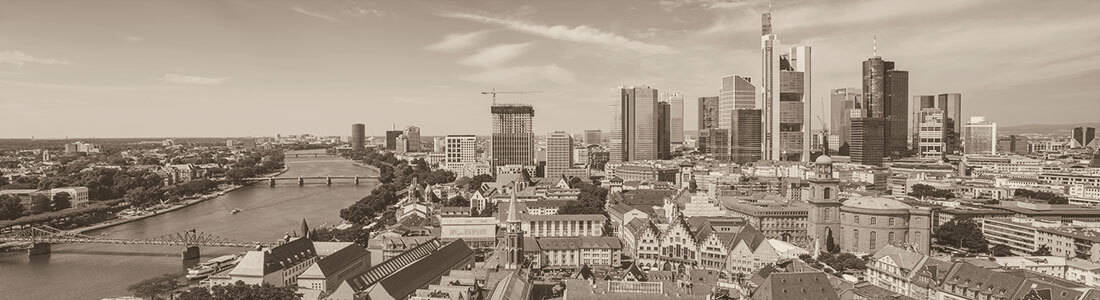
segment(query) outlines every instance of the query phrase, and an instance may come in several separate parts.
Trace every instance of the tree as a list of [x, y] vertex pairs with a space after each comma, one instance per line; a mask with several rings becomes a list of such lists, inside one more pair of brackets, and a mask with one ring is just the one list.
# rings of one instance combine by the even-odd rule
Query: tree
[[18, 218], [24, 214], [24, 208], [20, 200], [16, 197], [8, 195], [0, 195], [0, 220], [9, 220]]
[[1029, 198], [1033, 199], [1046, 200], [1050, 204], [1068, 204], [1068, 198], [1054, 193], [1042, 191], [1033, 191], [1025, 189], [1017, 189], [1014, 194], [1017, 197]]
[[941, 190], [931, 186], [923, 184], [916, 184], [912, 186], [912, 190], [908, 195], [919, 198], [929, 197], [949, 199], [954, 198], [954, 194], [951, 191]]
[[968, 249], [974, 252], [985, 252], [988, 247], [988, 242], [984, 237], [979, 225], [971, 219], [966, 218], [964, 219], [953, 219], [937, 228], [933, 236], [938, 244]]
[[1032, 253], [1032, 255], [1037, 256], [1050, 256], [1051, 254], [1050, 248], [1046, 245], [1041, 245], [1037, 250]]
[[468, 207], [470, 206], [470, 202], [466, 199], [460, 195], [455, 197], [448, 200], [447, 202], [447, 206]]
[[164, 192], [158, 187], [139, 187], [131, 190], [125, 194], [124, 199], [133, 205], [141, 207], [146, 207], [155, 204], [164, 199]]
[[696, 193], [698, 186], [696, 180], [693, 178], [692, 178], [689, 183], [689, 192], [692, 193]]
[[840, 252], [840, 247], [836, 244], [831, 230], [827, 230], [826, 243], [826, 251], [834, 254]]
[[52, 203], [52, 210], [56, 211], [72, 207], [71, 200], [72, 199], [70, 194], [66, 192], [59, 192], [53, 196]]
[[150, 299], [168, 299], [168, 297], [163, 297], [181, 286], [179, 282], [179, 275], [175, 274], [165, 274], [157, 277], [144, 280], [128, 287], [128, 290], [134, 292], [134, 295], [138, 297]]
[[1002, 244], [996, 244], [998, 245], [994, 245], [991, 249], [992, 255], [997, 257], [1012, 256], [1013, 254], [1010, 247], [1006, 245]]
[[222, 286], [215, 286], [209, 290], [201, 287], [192, 288], [179, 295], [177, 299], [182, 300], [294, 300], [301, 299], [302, 295], [297, 293], [294, 289], [287, 287], [275, 287], [269, 284], [259, 285], [252, 285], [246, 284], [241, 281], [238, 281], [232, 285]]
[[40, 194], [34, 194], [31, 198], [31, 212], [35, 214], [46, 212], [50, 211], [51, 199], [47, 196]]

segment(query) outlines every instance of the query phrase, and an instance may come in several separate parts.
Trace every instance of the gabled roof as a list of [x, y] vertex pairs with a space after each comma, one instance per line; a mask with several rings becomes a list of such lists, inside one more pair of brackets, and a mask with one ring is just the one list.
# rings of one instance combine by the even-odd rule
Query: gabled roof
[[467, 246], [463, 240], [458, 239], [444, 246], [384, 278], [379, 283], [384, 290], [396, 299], [402, 299], [411, 294], [416, 290], [455, 268], [473, 256], [473, 250]]
[[644, 218], [635, 218], [626, 224], [626, 230], [628, 231], [636, 238], [640, 236], [647, 230], [648, 230], [658, 235], [659, 231], [655, 225], [648, 219]]
[[[817, 272], [798, 272], [772, 273], [756, 291], [754, 291], [753, 299], [772, 299], [776, 300], [799, 299], [830, 300], [839, 300], [839, 296], [834, 289], [825, 273], [819, 271]], [[761, 292], [766, 292], [767, 294], [756, 295]]]
[[264, 257], [264, 274], [269, 274], [297, 264], [301, 262], [316, 256], [316, 251], [311, 241], [304, 238], [296, 238], [284, 244], [275, 247], [265, 253]]
[[884, 257], [888, 257], [900, 268], [904, 271], [909, 278], [916, 274], [916, 271], [920, 270], [924, 262], [927, 257], [919, 253], [913, 252], [891, 245], [887, 245], [873, 254], [872, 257], [876, 260], [882, 259]]
[[731, 249], [736, 246], [739, 242], [744, 241], [747, 246], [754, 251], [758, 248], [760, 244], [764, 242], [766, 238], [763, 233], [750, 224], [745, 224], [738, 233], [735, 239], [730, 240], [728, 244], [726, 244], [727, 249]]
[[395, 272], [404, 268], [408, 265], [425, 257], [431, 254], [441, 247], [441, 242], [437, 239], [433, 239], [429, 241], [421, 244], [416, 247], [388, 260], [381, 262], [365, 272], [356, 275], [347, 281], [352, 288], [357, 292], [362, 291], [381, 280], [389, 276]]
[[369, 259], [370, 254], [362, 247], [356, 244], [352, 244], [336, 252], [317, 261], [316, 265], [320, 268], [320, 270], [326, 277], [334, 275], [347, 266], [366, 259]]

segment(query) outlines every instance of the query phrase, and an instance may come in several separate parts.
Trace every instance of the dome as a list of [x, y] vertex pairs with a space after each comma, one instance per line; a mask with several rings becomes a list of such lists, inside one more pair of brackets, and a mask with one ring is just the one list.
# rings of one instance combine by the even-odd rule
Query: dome
[[827, 155], [821, 155], [815, 160], [814, 164], [818, 165], [825, 164], [831, 164], [833, 163], [831, 157]]

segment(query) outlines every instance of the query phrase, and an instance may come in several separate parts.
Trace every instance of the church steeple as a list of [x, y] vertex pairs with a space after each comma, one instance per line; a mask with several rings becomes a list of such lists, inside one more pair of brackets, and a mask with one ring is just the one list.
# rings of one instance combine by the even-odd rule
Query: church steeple
[[302, 231], [301, 236], [307, 239], [311, 239], [309, 226], [308, 225], [305, 218], [303, 218], [301, 224], [301, 229]]
[[517, 211], [517, 203], [518, 183], [513, 181], [511, 195], [506, 222], [507, 230], [502, 253], [505, 260], [507, 260], [504, 265], [505, 269], [519, 269], [523, 264], [523, 232], [520, 220]]

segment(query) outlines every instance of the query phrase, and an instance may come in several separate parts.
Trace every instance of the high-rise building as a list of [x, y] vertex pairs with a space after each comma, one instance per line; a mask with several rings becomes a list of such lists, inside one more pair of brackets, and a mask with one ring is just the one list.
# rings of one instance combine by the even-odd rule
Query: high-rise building
[[707, 151], [706, 153], [716, 160], [721, 161], [729, 161], [730, 159], [729, 153], [730, 153], [729, 149], [730, 141], [729, 142], [730, 135], [729, 130], [717, 128], [709, 128], [700, 135], [706, 134], [707, 138]]
[[533, 131], [533, 121], [534, 111], [532, 106], [521, 104], [493, 104], [491, 108], [492, 131], [491, 140], [491, 159], [493, 171], [498, 167], [508, 165], [516, 165], [533, 166], [535, 160], [534, 147], [535, 143]]
[[906, 153], [912, 136], [909, 132], [909, 121], [908, 72], [895, 69], [894, 62], [885, 60], [875, 55], [862, 63], [863, 77], [863, 98], [866, 117], [873, 118], [880, 118], [884, 121], [883, 127], [884, 155], [899, 157]]
[[669, 138], [671, 144], [679, 146], [683, 144], [684, 140], [684, 125], [683, 121], [684, 113], [684, 104], [683, 95], [678, 93], [670, 93], [666, 99], [670, 106], [670, 125], [669, 123], [670, 134]]
[[762, 111], [758, 109], [736, 109], [731, 114], [734, 127], [731, 133], [730, 143], [731, 161], [741, 164], [757, 161], [761, 159]]
[[700, 153], [710, 153], [708, 145], [710, 140], [708, 129], [718, 128], [719, 110], [719, 97], [698, 97], [698, 136], [696, 149], [697, 148]]
[[357, 123], [352, 125], [352, 131], [350, 141], [351, 147], [353, 151], [362, 151], [365, 146], [365, 124]]
[[445, 156], [444, 161], [448, 168], [454, 170], [458, 168], [463, 168], [468, 163], [475, 163], [477, 160], [476, 146], [477, 148], [477, 139], [475, 135], [447, 135], [444, 139], [444, 148]]
[[763, 132], [763, 147], [762, 159], [777, 161], [796, 161], [809, 162], [810, 154], [810, 125], [811, 111], [810, 106], [812, 79], [812, 71], [811, 48], [807, 46], [798, 46], [791, 48], [789, 54], [776, 54], [775, 47], [780, 44], [777, 36], [772, 32], [771, 13], [767, 12], [762, 17], [761, 57], [762, 61], [762, 78], [760, 82], [762, 90]]
[[408, 145], [407, 146], [408, 152], [419, 152], [423, 151], [422, 144], [419, 127], [413, 126], [407, 126], [403, 133], [406, 136]]
[[549, 134], [546, 141], [546, 153], [545, 178], [556, 179], [564, 175], [572, 167], [573, 159], [573, 139], [568, 133], [561, 131], [557, 131]]
[[971, 116], [969, 121], [965, 126], [965, 138], [963, 147], [966, 154], [997, 154], [997, 123], [988, 121], [982, 116]]
[[390, 130], [386, 132], [386, 142], [385, 146], [387, 150], [397, 150], [397, 137], [403, 134], [403, 132], [398, 130]]
[[947, 130], [945, 130], [945, 142], [946, 146], [945, 153], [962, 153], [962, 140], [961, 136], [963, 132], [962, 127], [964, 123], [962, 118], [961, 107], [961, 94], [957, 93], [946, 93], [937, 95], [935, 106], [944, 110], [945, 122]]
[[657, 159], [658, 151], [658, 90], [644, 86], [639, 87], [620, 87], [620, 99], [617, 103], [614, 118], [617, 122], [612, 132], [611, 145], [611, 162], [619, 162], [637, 160], [650, 160]]
[[851, 115], [852, 110], [856, 108], [857, 102], [858, 104], [863, 93], [857, 88], [839, 88], [833, 89], [830, 93], [830, 133], [839, 137], [838, 143], [834, 144], [830, 144], [830, 148], [838, 148], [845, 144], [850, 144], [850, 137]]
[[1080, 148], [1089, 147], [1095, 140], [1096, 131], [1094, 127], [1077, 127], [1072, 129], [1072, 148]]
[[597, 145], [602, 144], [602, 131], [597, 129], [598, 130], [584, 130], [584, 143], [588, 145]]
[[657, 125], [657, 157], [660, 159], [671, 159], [671, 104], [668, 102], [658, 102]]
[[997, 148], [998, 153], [1021, 154], [1026, 155], [1028, 152], [1027, 146], [1028, 142], [1028, 138], [1023, 136], [1014, 135], [1010, 135], [1006, 137], [999, 137]]
[[[941, 158], [946, 154], [946, 142], [945, 144], [947, 130], [945, 113], [943, 109], [932, 107], [925, 107], [923, 100], [915, 118], [918, 122], [917, 127], [916, 149], [921, 157], [930, 158], [936, 157]], [[921, 100], [920, 96], [915, 96], [914, 100]]]
[[724, 76], [722, 82], [722, 87], [719, 92], [718, 116], [718, 128], [728, 129], [733, 130], [732, 114], [735, 109], [756, 109], [755, 96], [755, 88], [751, 83], [751, 78], [736, 75]]
[[884, 127], [884, 121], [880, 118], [872, 118], [860, 117], [851, 119], [851, 134], [850, 155], [852, 163], [875, 166], [879, 166], [882, 164], [885, 140], [883, 135]]
[[405, 134], [401, 134], [396, 137], [395, 142], [395, 153], [400, 154], [409, 153], [409, 147], [408, 149], [409, 142], [408, 138]]

